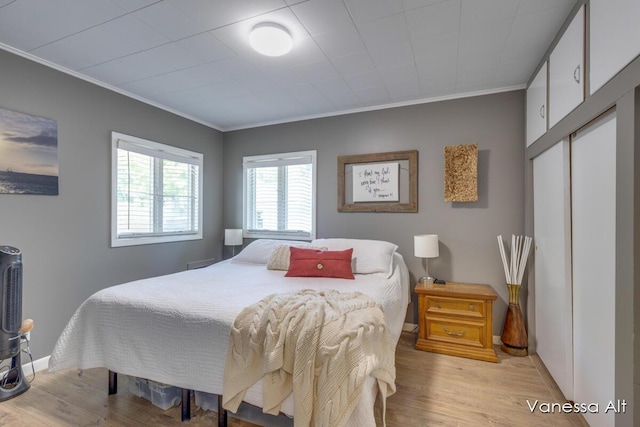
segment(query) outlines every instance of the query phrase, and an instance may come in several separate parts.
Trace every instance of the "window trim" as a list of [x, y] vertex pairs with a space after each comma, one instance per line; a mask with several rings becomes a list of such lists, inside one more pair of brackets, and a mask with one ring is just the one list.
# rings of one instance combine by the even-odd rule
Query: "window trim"
[[[203, 239], [203, 154], [180, 148], [112, 131], [111, 140], [111, 233], [111, 247], [120, 247], [182, 241], [197, 240]], [[117, 232], [117, 182], [118, 148], [158, 158], [188, 163], [199, 167], [198, 180], [198, 230], [194, 232], [178, 232], [167, 234], [118, 237]]]
[[[317, 196], [317, 150], [309, 150], [296, 152], [278, 153], [265, 155], [243, 156], [243, 197], [242, 202], [243, 206], [242, 217], [243, 238], [291, 239], [300, 240], [314, 240], [316, 236]], [[312, 202], [311, 211], [312, 215], [311, 230], [308, 234], [306, 233], [279, 231], [265, 231], [255, 232], [247, 229], [248, 218], [247, 193], [247, 169], [253, 164], [259, 163], [270, 166], [286, 166], [300, 164], [309, 164], [305, 159], [311, 157], [312, 173]]]

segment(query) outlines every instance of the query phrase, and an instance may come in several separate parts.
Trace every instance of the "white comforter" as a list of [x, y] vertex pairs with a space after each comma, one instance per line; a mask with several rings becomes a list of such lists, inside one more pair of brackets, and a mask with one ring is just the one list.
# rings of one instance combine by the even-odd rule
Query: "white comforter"
[[[358, 291], [370, 296], [382, 306], [393, 344], [396, 344], [401, 332], [409, 297], [409, 281], [407, 268], [400, 255], [396, 254], [392, 276], [388, 280], [375, 275], [357, 275], [355, 280], [316, 278], [284, 278], [285, 271], [268, 270], [264, 264], [245, 263], [229, 260], [205, 268], [131, 282], [102, 290], [89, 297], [77, 310], [62, 333], [51, 355], [48, 368], [53, 371], [74, 367], [82, 369], [103, 367], [119, 373], [141, 377], [184, 388], [218, 394], [222, 393], [225, 361], [231, 324], [243, 308], [254, 303], [271, 294], [290, 292], [305, 289], [334, 289], [347, 292]], [[262, 407], [261, 388], [258, 384], [250, 389], [244, 401]], [[294, 414], [290, 397], [281, 410], [288, 414]], [[365, 396], [365, 407], [373, 404], [374, 395]], [[374, 390], [372, 381], [369, 389]]]

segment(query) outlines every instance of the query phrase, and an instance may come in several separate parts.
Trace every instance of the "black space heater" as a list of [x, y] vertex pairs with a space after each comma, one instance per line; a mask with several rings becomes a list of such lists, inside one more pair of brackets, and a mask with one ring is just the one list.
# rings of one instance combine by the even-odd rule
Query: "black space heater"
[[[20, 250], [14, 247], [0, 245], [0, 329], [0, 358], [3, 362], [3, 368], [0, 372], [0, 401], [8, 400], [28, 390], [30, 386], [29, 382], [25, 380], [20, 359], [22, 335], [21, 331], [22, 319], [22, 256]], [[5, 367], [4, 362], [11, 363]]]

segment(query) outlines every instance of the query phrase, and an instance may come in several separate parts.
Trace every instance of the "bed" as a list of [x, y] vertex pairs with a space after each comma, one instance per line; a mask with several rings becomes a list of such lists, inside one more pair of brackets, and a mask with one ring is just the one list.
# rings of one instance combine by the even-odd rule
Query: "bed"
[[[117, 373], [144, 378], [183, 388], [222, 395], [226, 354], [231, 326], [242, 309], [268, 296], [303, 289], [327, 290], [334, 289], [343, 292], [360, 292], [374, 299], [382, 308], [393, 347], [397, 344], [403, 325], [410, 293], [408, 270], [396, 246], [388, 242], [352, 239], [319, 239], [309, 243], [313, 247], [322, 247], [330, 250], [353, 249], [353, 280], [310, 277], [285, 277], [287, 271], [267, 268], [273, 261], [276, 250], [285, 246], [305, 246], [309, 244], [271, 240], [254, 241], [233, 258], [204, 268], [131, 282], [104, 289], [91, 296], [78, 308], [59, 338], [50, 357], [49, 370], [54, 371], [71, 368], [85, 369], [101, 367]], [[374, 378], [367, 378], [361, 396], [348, 425], [375, 425], [373, 411], [377, 390]], [[244, 398], [245, 402], [262, 408], [262, 389], [259, 383], [249, 389]], [[295, 413], [291, 396], [283, 404], [281, 411], [289, 416]]]

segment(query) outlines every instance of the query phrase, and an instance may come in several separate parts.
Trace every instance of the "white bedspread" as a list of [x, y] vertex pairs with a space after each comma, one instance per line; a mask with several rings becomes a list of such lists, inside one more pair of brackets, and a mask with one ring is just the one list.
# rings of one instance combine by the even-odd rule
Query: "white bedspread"
[[[74, 367], [82, 369], [103, 367], [119, 373], [141, 377], [184, 388], [218, 394], [222, 393], [225, 361], [231, 324], [243, 308], [259, 301], [270, 294], [290, 292], [305, 289], [334, 289], [347, 292], [358, 291], [370, 296], [382, 306], [394, 347], [400, 335], [409, 298], [409, 281], [407, 267], [398, 253], [392, 276], [386, 279], [373, 275], [357, 275], [355, 280], [316, 278], [284, 278], [285, 271], [268, 270], [265, 265], [236, 262], [230, 259], [205, 268], [136, 281], [104, 289], [89, 297], [77, 310], [62, 333], [51, 355], [48, 368], [53, 371]], [[249, 389], [244, 401], [262, 407], [261, 383]], [[283, 412], [293, 414], [292, 405], [284, 403]], [[370, 382], [371, 391], [375, 383]]]

